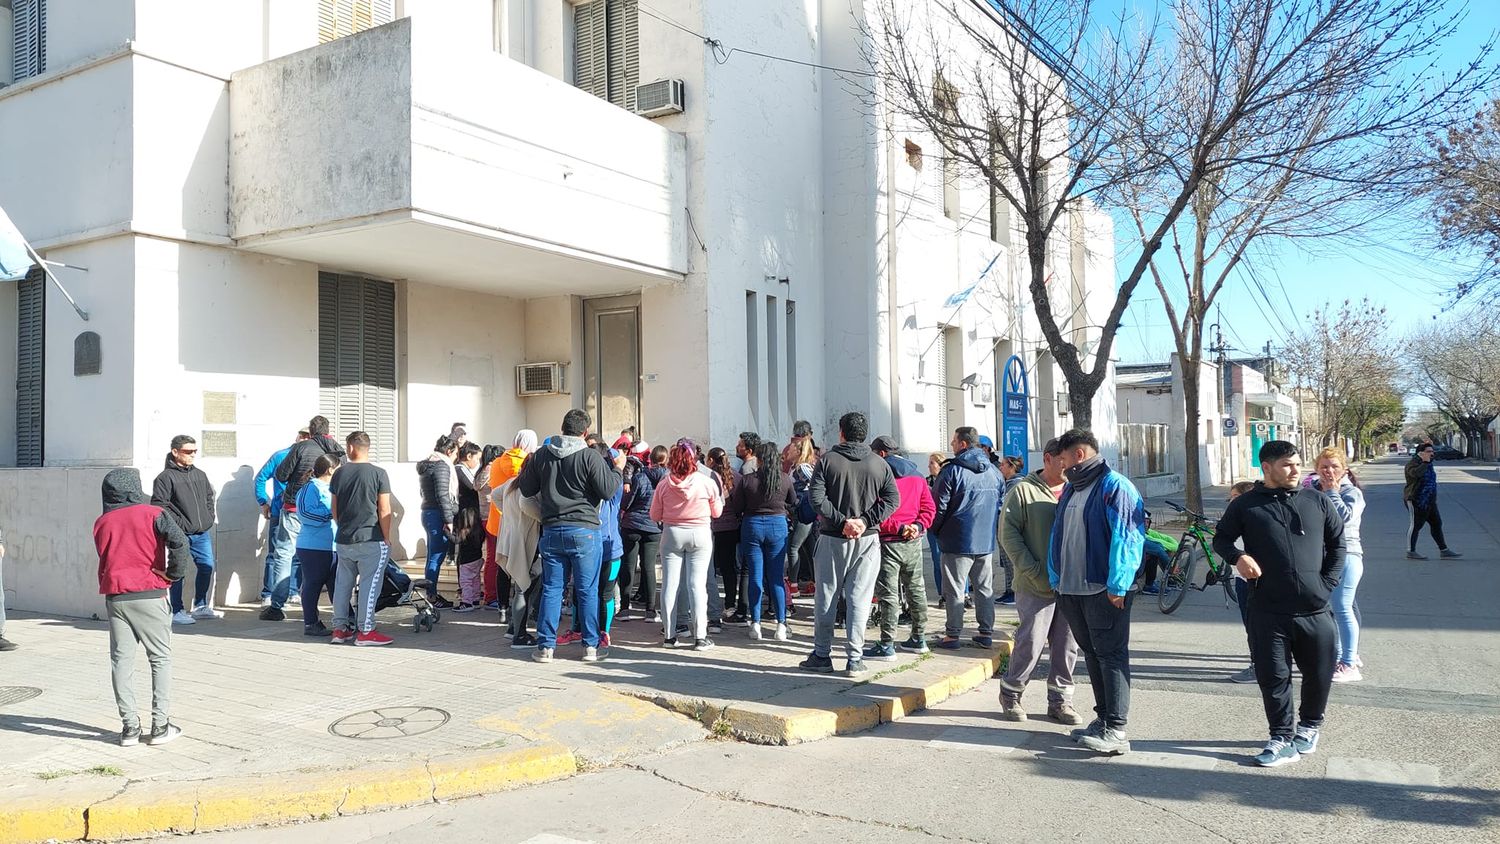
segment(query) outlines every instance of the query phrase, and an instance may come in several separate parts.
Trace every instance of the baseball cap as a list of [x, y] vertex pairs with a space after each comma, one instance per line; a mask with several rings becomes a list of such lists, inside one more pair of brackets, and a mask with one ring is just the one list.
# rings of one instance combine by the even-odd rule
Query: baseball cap
[[900, 450], [899, 447], [891, 436], [881, 435], [874, 440], [871, 444], [871, 449], [877, 451], [884, 451], [895, 452]]
[[978, 440], [978, 445], [985, 448], [993, 449], [994, 443], [990, 437], [986, 435], [981, 435]]

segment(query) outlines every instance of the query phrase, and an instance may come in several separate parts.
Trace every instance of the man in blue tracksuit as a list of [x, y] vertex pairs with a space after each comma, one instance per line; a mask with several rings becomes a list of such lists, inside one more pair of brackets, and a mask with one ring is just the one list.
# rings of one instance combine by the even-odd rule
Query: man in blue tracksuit
[[1098, 753], [1123, 754], [1131, 749], [1125, 733], [1129, 706], [1129, 633], [1130, 611], [1145, 539], [1145, 516], [1142, 498], [1128, 479], [1111, 469], [1098, 453], [1098, 443], [1092, 432], [1074, 428], [1057, 439], [1067, 482], [1058, 501], [1048, 552], [1048, 573], [1051, 586], [1058, 594], [1057, 607], [1064, 615], [1084, 657], [1094, 695], [1096, 718], [1089, 726], [1072, 734], [1081, 746]]
[[[261, 597], [262, 608], [270, 605], [275, 584], [273, 576], [274, 559], [277, 548], [282, 541], [278, 531], [284, 485], [274, 477], [276, 470], [293, 446], [289, 445], [273, 454], [260, 469], [255, 478], [255, 496], [263, 516], [268, 520], [267, 548]], [[300, 594], [300, 565], [295, 553], [292, 559], [290, 594]], [[308, 432], [304, 429], [298, 432], [295, 442], [301, 442], [309, 438]], [[272, 484], [272, 494], [267, 494], [267, 482]]]
[[994, 603], [993, 598], [993, 556], [995, 552], [1002, 480], [979, 445], [981, 438], [973, 427], [959, 427], [950, 444], [956, 456], [943, 465], [932, 490], [936, 513], [930, 531], [936, 534], [941, 552], [942, 591], [947, 611], [945, 635], [937, 647], [949, 649], [960, 648], [964, 614], [964, 590], [966, 585], [972, 587], [978, 632], [973, 643], [985, 649], [993, 646]]

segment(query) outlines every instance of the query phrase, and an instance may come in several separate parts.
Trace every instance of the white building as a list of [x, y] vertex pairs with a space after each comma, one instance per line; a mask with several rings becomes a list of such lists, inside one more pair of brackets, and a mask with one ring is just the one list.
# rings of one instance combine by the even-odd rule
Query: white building
[[[980, 185], [943, 177], [936, 143], [870, 109], [830, 70], [859, 64], [862, 9], [841, 0], [221, 0], [0, 0], [0, 202], [89, 317], [85, 322], [40, 274], [0, 289], [0, 381], [19, 385], [0, 395], [0, 466], [0, 501], [11, 607], [86, 614], [97, 610], [89, 525], [99, 512], [98, 481], [107, 466], [138, 465], [149, 484], [176, 433], [199, 437], [204, 468], [219, 488], [218, 601], [251, 600], [259, 589], [263, 531], [250, 489], [257, 468], [316, 412], [330, 417], [337, 437], [362, 427], [397, 484], [399, 556], [421, 553], [414, 462], [457, 420], [481, 441], [507, 443], [519, 427], [553, 433], [567, 407], [587, 407], [607, 437], [633, 423], [652, 442], [687, 434], [724, 444], [745, 428], [783, 442], [795, 419], [807, 418], [826, 440], [844, 410], [868, 410], [875, 433], [894, 431], [913, 451], [943, 447], [957, 424], [997, 430], [1000, 365], [1014, 352], [1032, 368], [1033, 446], [1068, 426], [1063, 382], [1045, 355], [1009, 244], [1020, 239]], [[1104, 214], [1081, 208], [1055, 243], [1055, 307], [1085, 349], [1114, 296], [1112, 237]], [[1110, 386], [1097, 397], [1096, 427], [1112, 442], [1114, 397]], [[962, 309], [943, 303], [995, 266]], [[971, 0], [971, 14], [994, 17], [986, 3]]]

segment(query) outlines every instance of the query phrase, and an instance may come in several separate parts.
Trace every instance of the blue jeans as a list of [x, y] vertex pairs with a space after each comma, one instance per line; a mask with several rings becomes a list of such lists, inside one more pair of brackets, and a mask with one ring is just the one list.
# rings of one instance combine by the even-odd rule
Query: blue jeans
[[292, 590], [294, 564], [297, 538], [300, 533], [300, 515], [295, 511], [283, 511], [278, 517], [276, 526], [273, 530], [272, 554], [268, 564], [271, 589], [270, 599], [273, 607], [280, 609], [286, 605]]
[[540, 538], [539, 551], [542, 564], [541, 604], [537, 625], [537, 648], [555, 649], [564, 589], [570, 575], [574, 583], [575, 599], [574, 613], [580, 616], [584, 645], [597, 648], [599, 642], [598, 582], [602, 555], [600, 528], [580, 525], [553, 525], [543, 527]]
[[437, 594], [437, 586], [441, 565], [450, 550], [451, 541], [445, 530], [445, 524], [440, 509], [422, 509], [421, 514], [421, 522], [426, 532], [427, 544], [425, 575], [428, 582], [427, 595], [434, 598]]
[[769, 586], [778, 624], [786, 620], [785, 570], [788, 540], [788, 525], [785, 517], [772, 515], [759, 515], [746, 518], [742, 522], [740, 548], [748, 574], [748, 610], [753, 623], [761, 620], [763, 591]]
[[937, 585], [936, 592], [941, 595], [942, 574], [941, 559], [941, 553], [938, 543], [937, 533], [929, 531], [926, 535], [933, 568], [933, 578], [930, 582]]
[[[215, 568], [212, 536], [206, 532], [188, 535], [189, 549], [196, 566], [193, 610], [207, 606]], [[183, 597], [183, 580], [177, 580], [172, 583], [169, 591], [172, 611], [176, 613], [184, 610]]]
[[1360, 628], [1357, 609], [1355, 605], [1357, 588], [1363, 573], [1362, 553], [1346, 553], [1344, 570], [1340, 583], [1331, 596], [1331, 601], [1338, 638], [1338, 663], [1352, 666], [1358, 654], [1358, 643]]
[[[281, 540], [279, 532], [281, 509], [281, 500], [278, 495], [271, 503], [271, 511], [268, 522], [267, 545], [262, 588], [260, 598], [264, 601], [272, 598], [275, 581], [274, 577], [275, 571], [273, 560]], [[300, 594], [301, 586], [300, 558], [294, 549], [291, 564], [291, 576], [290, 593]]]

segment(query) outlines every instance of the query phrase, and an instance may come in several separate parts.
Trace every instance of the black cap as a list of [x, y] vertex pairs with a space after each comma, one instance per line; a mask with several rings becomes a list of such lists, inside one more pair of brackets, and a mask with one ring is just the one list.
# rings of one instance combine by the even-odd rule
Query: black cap
[[874, 451], [900, 452], [900, 448], [893, 438], [887, 435], [883, 435], [876, 438], [871, 444], [871, 449]]

